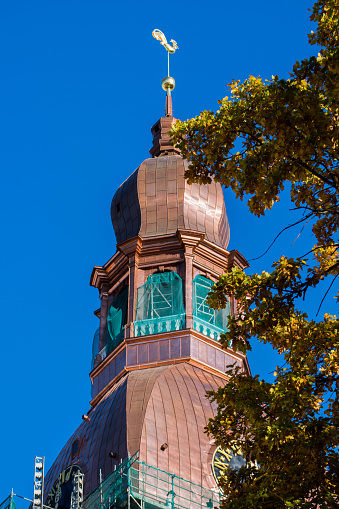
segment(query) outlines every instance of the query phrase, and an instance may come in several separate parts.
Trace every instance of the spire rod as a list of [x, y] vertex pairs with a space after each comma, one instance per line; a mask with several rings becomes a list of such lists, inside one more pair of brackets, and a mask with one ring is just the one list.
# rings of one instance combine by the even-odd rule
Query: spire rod
[[175, 79], [170, 76], [169, 63], [169, 53], [175, 53], [176, 50], [179, 49], [177, 44], [175, 40], [171, 39], [172, 45], [168, 43], [166, 38], [162, 31], [155, 29], [152, 33], [153, 37], [158, 40], [165, 48], [167, 52], [167, 76], [163, 79], [161, 83], [163, 88], [166, 92], [166, 116], [173, 116], [173, 112], [171, 91], [175, 89]]
[[168, 90], [166, 95], [166, 99], [165, 114], [167, 116], [173, 116], [172, 98], [170, 91], [171, 90]]

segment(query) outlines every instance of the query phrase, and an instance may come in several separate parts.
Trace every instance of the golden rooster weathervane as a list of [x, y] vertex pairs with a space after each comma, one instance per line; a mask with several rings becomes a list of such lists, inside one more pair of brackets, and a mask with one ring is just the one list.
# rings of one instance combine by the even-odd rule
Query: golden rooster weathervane
[[169, 66], [169, 54], [172, 53], [173, 55], [178, 48], [177, 42], [175, 40], [171, 39], [170, 43], [168, 43], [166, 38], [162, 31], [158, 29], [154, 29], [152, 33], [153, 37], [158, 40], [165, 48], [167, 52], [168, 58], [168, 75], [162, 81], [162, 88], [166, 91], [169, 96], [171, 95], [171, 90], [175, 89], [175, 82], [174, 78], [170, 77]]

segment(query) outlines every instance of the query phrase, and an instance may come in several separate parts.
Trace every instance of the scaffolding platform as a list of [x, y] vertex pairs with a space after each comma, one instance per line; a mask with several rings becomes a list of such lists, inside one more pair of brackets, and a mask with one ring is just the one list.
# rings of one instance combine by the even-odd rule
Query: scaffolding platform
[[184, 509], [201, 509], [219, 507], [221, 498], [219, 490], [211, 490], [170, 473], [151, 466], [139, 461], [132, 456], [119, 465], [84, 501], [82, 505], [83, 509]]

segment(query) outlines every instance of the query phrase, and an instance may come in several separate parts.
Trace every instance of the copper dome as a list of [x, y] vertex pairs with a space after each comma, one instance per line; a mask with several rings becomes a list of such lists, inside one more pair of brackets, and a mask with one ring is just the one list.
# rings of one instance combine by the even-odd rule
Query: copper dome
[[189, 163], [179, 155], [172, 154], [154, 158], [146, 159], [135, 171], [118, 189], [113, 198], [111, 208], [111, 217], [118, 244], [138, 234], [143, 238], [176, 233], [177, 229], [190, 230], [205, 234], [205, 239], [225, 249], [229, 244], [230, 231], [227, 217], [222, 188], [219, 183], [213, 182], [208, 185], [188, 184], [184, 175]]

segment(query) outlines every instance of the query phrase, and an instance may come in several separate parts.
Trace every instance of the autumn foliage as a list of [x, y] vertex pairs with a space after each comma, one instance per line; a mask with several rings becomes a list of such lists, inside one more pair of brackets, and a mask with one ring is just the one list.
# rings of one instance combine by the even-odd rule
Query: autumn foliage
[[243, 352], [249, 350], [254, 337], [265, 343], [269, 343], [283, 355], [285, 361], [277, 370], [274, 384], [229, 369], [230, 383], [209, 396], [218, 403], [217, 416], [208, 424], [208, 432], [226, 449], [237, 443], [249, 464], [237, 471], [228, 469], [220, 480], [225, 496], [223, 508], [339, 508], [339, 399], [339, 320], [326, 313], [320, 321], [312, 320], [297, 308], [301, 297], [307, 297], [308, 289], [328, 280], [329, 291], [334, 293], [339, 270], [338, 237], [339, 201], [339, 0], [322, 0], [314, 4], [311, 19], [317, 23], [317, 30], [309, 36], [309, 44], [321, 46], [319, 54], [295, 64], [288, 80], [273, 76], [268, 81], [251, 76], [243, 83], [234, 80], [230, 85], [230, 96], [223, 99], [217, 112], [205, 111], [187, 122], [177, 122], [172, 132], [173, 137], [190, 164], [186, 177], [190, 182], [209, 183], [212, 177], [233, 190], [239, 199], [246, 197], [249, 210], [259, 216], [272, 207], [287, 184], [290, 190], [291, 200], [301, 212], [300, 222], [312, 222], [314, 241], [306, 258], [289, 259], [283, 256], [274, 263], [271, 272], [248, 275], [236, 268], [221, 277], [210, 297], [212, 307], [224, 307], [226, 296], [235, 295], [241, 313], [229, 319], [229, 330], [222, 339], [224, 346], [233, 341], [233, 347]]

